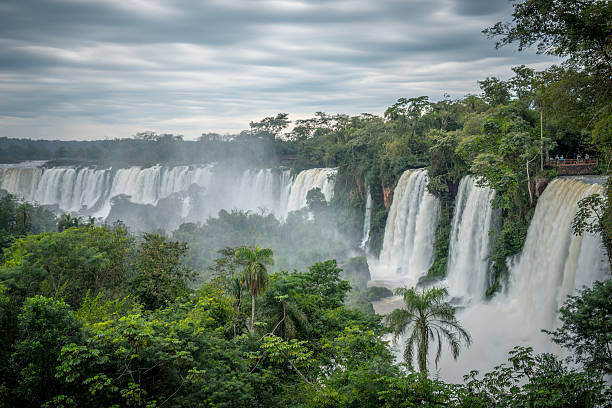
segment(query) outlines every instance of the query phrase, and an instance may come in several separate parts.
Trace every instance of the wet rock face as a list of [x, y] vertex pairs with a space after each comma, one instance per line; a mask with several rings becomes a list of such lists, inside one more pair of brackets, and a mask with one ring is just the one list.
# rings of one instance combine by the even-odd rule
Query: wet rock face
[[386, 210], [390, 210], [389, 209], [391, 205], [392, 191], [390, 188], [383, 185], [382, 187], [383, 191], [383, 203]]
[[557, 167], [557, 175], [562, 176], [568, 175], [566, 176], [579, 175], [586, 175], [595, 174], [596, 170], [597, 170], [598, 164], [578, 164], [574, 165], [566, 165]]
[[545, 189], [548, 184], [548, 180], [539, 178], [535, 180], [535, 194], [538, 198], [541, 196]]

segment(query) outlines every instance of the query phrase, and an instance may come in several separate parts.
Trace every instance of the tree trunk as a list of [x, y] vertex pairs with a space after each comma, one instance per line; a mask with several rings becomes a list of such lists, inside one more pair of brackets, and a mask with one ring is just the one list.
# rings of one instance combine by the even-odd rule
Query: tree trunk
[[428, 345], [428, 341], [427, 336], [426, 327], [421, 327], [421, 348], [419, 351], [419, 370], [421, 374], [426, 374], [427, 366]]
[[543, 171], [543, 164], [544, 160], [543, 151], [543, 114], [542, 103], [540, 102], [540, 151], [541, 171]]
[[252, 308], [251, 313], [250, 330], [251, 334], [254, 334], [254, 325], [255, 307], [255, 296], [254, 294], [250, 294], [252, 295], [251, 304]]
[[532, 195], [530, 179], [529, 170], [529, 162], [527, 159], [526, 164], [527, 182], [527, 187], [528, 189], [530, 206], [532, 207], [533, 205], [533, 199]]

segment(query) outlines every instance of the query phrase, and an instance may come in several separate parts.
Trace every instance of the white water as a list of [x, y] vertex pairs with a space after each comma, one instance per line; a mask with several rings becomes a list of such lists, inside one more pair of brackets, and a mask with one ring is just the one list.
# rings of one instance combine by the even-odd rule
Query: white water
[[87, 168], [77, 169], [65, 167], [45, 169], [37, 167], [8, 167], [0, 168], [0, 188], [17, 195], [27, 201], [35, 201], [41, 204], [50, 205], [58, 205], [63, 211], [78, 211], [84, 208], [93, 208], [107, 191], [109, 184], [110, 170], [98, 170]]
[[451, 229], [446, 284], [451, 296], [459, 299], [464, 304], [484, 299], [487, 283], [487, 274], [490, 264], [489, 257], [492, 247], [494, 235], [490, 232], [494, 226], [495, 211], [491, 208], [491, 201], [496, 193], [490, 188], [476, 186], [476, 179], [472, 176], [465, 176], [460, 182], [456, 199]]
[[362, 238], [360, 246], [364, 251], [368, 252], [368, 246], [370, 237], [371, 217], [372, 208], [373, 202], [370, 192], [369, 187], [367, 190], [367, 195], [364, 218]]
[[320, 188], [328, 203], [333, 198], [335, 182], [335, 176], [338, 170], [334, 168], [315, 168], [300, 172], [297, 176], [291, 187], [287, 207], [287, 212], [298, 210], [306, 206], [306, 199], [308, 191], [314, 188]]
[[245, 170], [242, 176], [239, 189], [235, 195], [235, 199], [234, 207], [243, 209], [258, 210], [268, 210], [280, 217], [284, 218], [286, 215], [288, 201], [292, 183], [290, 171], [286, 170], [282, 171], [270, 169], [262, 169], [260, 170]]
[[440, 201], [426, 190], [428, 179], [426, 171], [422, 169], [405, 171], [400, 178], [394, 191], [392, 204], [387, 219], [383, 244], [379, 261], [372, 264], [372, 280], [393, 281], [395, 286], [415, 286], [420, 278], [427, 273], [433, 262], [433, 247], [440, 211]]
[[517, 261], [511, 268], [507, 292], [498, 295], [490, 302], [480, 302], [459, 312], [458, 318], [462, 324], [472, 335], [474, 342], [471, 348], [463, 350], [456, 362], [446, 354], [440, 367], [442, 377], [447, 380], [461, 381], [463, 375], [473, 369], [488, 370], [507, 359], [507, 352], [515, 345], [532, 346], [538, 352], [560, 352], [540, 329], [553, 329], [558, 323], [558, 310], [568, 296], [585, 285], [591, 285], [595, 280], [606, 278], [609, 268], [600, 237], [590, 234], [576, 236], [572, 234], [571, 223], [577, 208], [577, 202], [587, 195], [604, 192], [600, 184], [589, 184], [565, 178], [552, 181], [539, 199], [534, 216], [530, 224], [524, 249]]
[[18, 196], [27, 201], [48, 205], [57, 205], [62, 211], [72, 212], [106, 218], [111, 210], [113, 197], [127, 195], [131, 203], [157, 205], [162, 198], [175, 197], [181, 201], [176, 210], [184, 220], [202, 221], [223, 209], [230, 210], [234, 209], [273, 213], [279, 218], [284, 219], [289, 211], [297, 210], [306, 205], [306, 193], [313, 188], [319, 187], [328, 201], [333, 195], [335, 169], [314, 169], [303, 171], [293, 180], [289, 170], [271, 169], [247, 170], [237, 174], [229, 169], [210, 166], [155, 166], [146, 168], [136, 167], [112, 169], [61, 167], [48, 168], [38, 167], [44, 162], [28, 162], [15, 165], [0, 165], [0, 188]]

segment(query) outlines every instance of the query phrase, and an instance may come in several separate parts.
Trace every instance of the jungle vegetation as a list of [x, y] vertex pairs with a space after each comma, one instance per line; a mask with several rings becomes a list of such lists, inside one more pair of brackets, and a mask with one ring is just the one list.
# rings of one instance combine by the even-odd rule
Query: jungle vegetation
[[[509, 351], [508, 361], [487, 373], [467, 372], [462, 384], [447, 384], [428, 372], [425, 354], [417, 349], [417, 366], [396, 363], [384, 335], [410, 328], [410, 319], [396, 313], [387, 326], [381, 317], [364, 308], [346, 307], [351, 286], [338, 263], [328, 255], [335, 241], [319, 235], [317, 224], [331, 224], [346, 236], [359, 237], [367, 188], [374, 198], [370, 251], [379, 251], [393, 187], [404, 170], [426, 166], [430, 177], [429, 190], [443, 201], [443, 216], [449, 220], [460, 177], [472, 173], [497, 191], [494, 205], [502, 211], [502, 224], [493, 250], [496, 277], [489, 291], [493, 294], [506, 274], [505, 258], [521, 250], [539, 193], [538, 186], [555, 176], [555, 171], [545, 166], [546, 159], [560, 154], [567, 158], [586, 153], [599, 159], [599, 173], [608, 174], [612, 156], [611, 12], [608, 1], [526, 0], [515, 4], [511, 22], [498, 23], [484, 31], [502, 46], [516, 44], [566, 58], [563, 63], [540, 72], [525, 66], [514, 67], [510, 79], [489, 77], [479, 81], [482, 94], [431, 102], [426, 95], [399, 99], [380, 116], [317, 113], [312, 117], [291, 122], [284, 112], [252, 123], [249, 129], [237, 135], [203, 134], [198, 141], [187, 141], [176, 135], [145, 132], [128, 139], [74, 142], [0, 139], [0, 161], [51, 160], [48, 164], [133, 165], [196, 163], [243, 158], [243, 166], [274, 166], [290, 155], [295, 171], [318, 166], [339, 167], [333, 202], [308, 209], [319, 213], [309, 222], [305, 213], [297, 213], [287, 227], [265, 215], [224, 212], [202, 224], [185, 224], [172, 233], [131, 234], [122, 224], [99, 225], [67, 216], [59, 220], [44, 208], [4, 194], [0, 200], [0, 320], [4, 346], [0, 351], [0, 407], [414, 407], [498, 407], [521, 406], [556, 407], [603, 407], [612, 404], [612, 390], [604, 378], [610, 375], [610, 324], [612, 313], [612, 286], [609, 279], [570, 297], [560, 311], [561, 326], [548, 335], [572, 357], [568, 361], [521, 346]], [[577, 234], [594, 227], [610, 243], [610, 199], [606, 197], [583, 202], [584, 217], [575, 221]], [[331, 243], [318, 254], [307, 253], [296, 264], [300, 253], [282, 245], [284, 234], [300, 234], [308, 240]], [[449, 222], [442, 221], [438, 230], [432, 278], [445, 274]], [[460, 327], [434, 290], [421, 293], [448, 323]], [[408, 288], [401, 292], [409, 305], [419, 306], [418, 292]], [[600, 215], [596, 224], [585, 224], [590, 207]], [[251, 244], [240, 241], [246, 230]], [[458, 336], [469, 341], [469, 332]]]

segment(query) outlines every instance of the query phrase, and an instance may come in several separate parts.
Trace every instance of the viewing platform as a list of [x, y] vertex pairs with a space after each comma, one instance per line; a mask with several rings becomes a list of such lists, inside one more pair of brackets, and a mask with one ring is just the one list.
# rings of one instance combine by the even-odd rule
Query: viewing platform
[[557, 175], [561, 176], [566, 175], [585, 175], [594, 174], [599, 166], [598, 159], [581, 160], [573, 159], [566, 159], [562, 160], [550, 160], [545, 163], [545, 167], [550, 168], [557, 168]]

